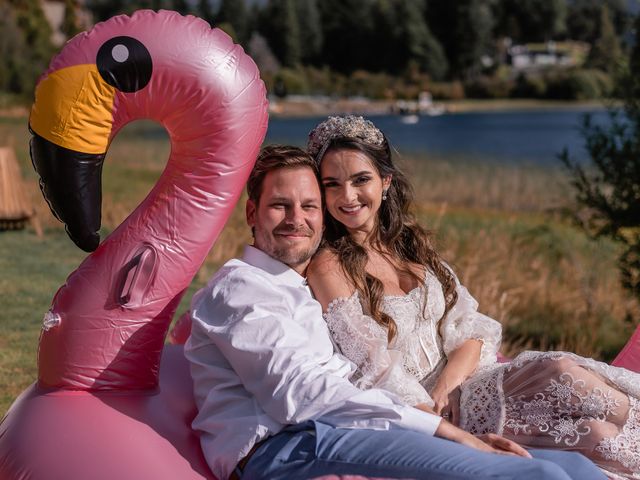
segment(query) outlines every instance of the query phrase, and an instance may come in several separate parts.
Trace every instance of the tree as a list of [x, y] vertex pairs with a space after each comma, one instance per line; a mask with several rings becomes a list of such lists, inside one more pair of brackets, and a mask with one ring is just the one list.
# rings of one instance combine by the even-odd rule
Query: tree
[[375, 35], [383, 35], [385, 32], [374, 32], [372, 18], [372, 0], [322, 0], [318, 5], [320, 10], [323, 39], [322, 57], [328, 65], [342, 73], [350, 73], [358, 69], [370, 69], [371, 65], [376, 64], [375, 57], [379, 54], [372, 46]]
[[245, 0], [222, 0], [217, 14], [215, 18], [216, 24], [226, 23], [231, 25], [237, 37], [237, 40], [241, 43], [248, 41], [247, 14]]
[[21, 62], [22, 66], [22, 71], [20, 75], [24, 82], [16, 93], [32, 94], [37, 79], [47, 66], [55, 50], [51, 42], [52, 31], [38, 0], [10, 0], [8, 3], [14, 12], [16, 23], [24, 38], [25, 48]]
[[567, 8], [567, 0], [499, 0], [494, 5], [494, 14], [496, 19], [495, 32], [496, 36], [508, 36], [517, 42], [525, 42], [548, 41], [564, 34], [566, 30]]
[[91, 12], [95, 21], [104, 21], [117, 14], [125, 13], [127, 1], [125, 0], [86, 0], [86, 6]]
[[280, 62], [285, 66], [292, 67], [298, 64], [301, 58], [300, 31], [294, 0], [269, 0], [265, 8], [260, 12], [259, 27], [259, 33], [266, 38], [269, 45]]
[[481, 67], [481, 60], [483, 56], [492, 54], [493, 47], [492, 32], [494, 24], [491, 3], [485, 0], [460, 0], [453, 2], [446, 0], [428, 0], [426, 12], [427, 23], [443, 47], [450, 67], [450, 75], [455, 78], [466, 78], [471, 77], [478, 73]]
[[617, 36], [620, 38], [625, 35], [630, 25], [630, 17], [626, 0], [571, 0], [568, 5], [567, 26], [567, 35], [569, 39], [584, 41], [592, 44], [597, 39], [599, 28], [600, 10], [602, 6], [606, 5], [609, 11]]
[[190, 13], [190, 9], [189, 4], [186, 0], [172, 0], [171, 5], [171, 9], [176, 11], [184, 15]]
[[443, 48], [431, 32], [425, 20], [424, 13], [420, 7], [419, 3], [414, 0], [396, 0], [396, 7], [400, 28], [400, 38], [399, 44], [404, 51], [403, 68], [413, 63], [419, 65], [420, 69], [437, 79], [443, 78], [447, 72], [448, 64]]
[[623, 103], [622, 110], [614, 108], [609, 109], [610, 125], [606, 126], [593, 123], [590, 116], [585, 117], [582, 132], [591, 164], [582, 165], [570, 157], [566, 148], [559, 157], [568, 170], [580, 209], [576, 216], [586, 230], [595, 237], [609, 237], [619, 242], [624, 248], [618, 260], [623, 286], [640, 299], [640, 16], [635, 21], [636, 31], [635, 47], [632, 52], [628, 68], [618, 81]]
[[25, 62], [27, 55], [27, 47], [23, 32], [19, 28], [14, 10], [6, 3], [0, 3], [0, 57], [3, 58], [3, 68], [0, 68], [0, 90], [19, 94], [24, 93], [23, 88], [25, 81], [29, 80], [25, 78], [26, 68]]
[[322, 29], [320, 19], [320, 14], [316, 0], [296, 0], [297, 11], [296, 12], [299, 23], [300, 40], [301, 50], [301, 60], [305, 63], [318, 63], [323, 43]]
[[411, 66], [423, 72], [429, 73], [433, 78], [440, 79], [447, 73], [447, 61], [442, 47], [432, 34], [426, 22], [423, 9], [424, 3], [414, 0], [377, 0], [372, 7], [372, 20], [373, 24], [372, 49], [376, 52], [373, 58], [372, 70], [379, 71], [384, 71], [396, 74], [403, 73]]
[[214, 16], [213, 11], [211, 7], [210, 0], [198, 0], [198, 3], [196, 9], [198, 16], [206, 21], [212, 26], [214, 21]]
[[600, 9], [599, 34], [592, 47], [586, 64], [590, 67], [599, 69], [609, 73], [615, 73], [618, 68], [618, 63], [622, 54], [619, 41], [614, 29], [610, 16], [609, 9], [605, 4]]
[[64, 5], [64, 15], [61, 30], [65, 35], [67, 39], [71, 38], [82, 31], [82, 28], [80, 26], [79, 21], [77, 16], [78, 6], [77, 0], [65, 0]]

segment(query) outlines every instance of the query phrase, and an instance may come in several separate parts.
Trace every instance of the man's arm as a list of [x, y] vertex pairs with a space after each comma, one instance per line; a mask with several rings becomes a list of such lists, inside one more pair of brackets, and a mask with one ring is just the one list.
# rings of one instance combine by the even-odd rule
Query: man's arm
[[234, 271], [225, 276], [214, 288], [198, 298], [192, 307], [194, 335], [205, 336], [217, 347], [263, 410], [272, 418], [282, 424], [301, 423], [310, 419], [319, 419], [336, 427], [351, 428], [389, 429], [399, 427], [433, 435], [441, 421], [440, 417], [400, 404], [395, 395], [379, 390], [358, 390], [346, 378], [352, 367], [343, 357], [333, 354], [333, 348], [318, 304], [310, 313], [316, 318], [301, 318], [300, 312], [293, 312], [277, 288], [269, 282], [254, 275], [243, 275], [243, 271]]

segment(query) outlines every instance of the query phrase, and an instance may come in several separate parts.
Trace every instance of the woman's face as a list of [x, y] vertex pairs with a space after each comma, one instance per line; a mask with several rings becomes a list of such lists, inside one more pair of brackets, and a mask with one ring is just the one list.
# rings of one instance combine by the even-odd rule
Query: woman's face
[[382, 178], [368, 156], [359, 150], [344, 149], [328, 150], [321, 162], [321, 180], [325, 195], [326, 206], [330, 215], [345, 226], [351, 235], [366, 234], [370, 233], [376, 225], [377, 219], [377, 213], [381, 205], [383, 191], [390, 187], [391, 177]]

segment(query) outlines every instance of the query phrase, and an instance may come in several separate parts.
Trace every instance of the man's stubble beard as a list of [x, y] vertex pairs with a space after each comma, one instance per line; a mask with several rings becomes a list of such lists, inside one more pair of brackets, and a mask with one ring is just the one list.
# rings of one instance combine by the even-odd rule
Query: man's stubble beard
[[294, 268], [308, 261], [317, 251], [323, 237], [319, 236], [314, 243], [308, 248], [301, 250], [290, 248], [275, 246], [275, 239], [269, 235], [265, 235], [259, 225], [256, 225], [254, 231], [254, 244], [270, 256], [292, 268]]
[[293, 268], [306, 262], [316, 253], [320, 243], [320, 239], [318, 239], [315, 244], [310, 247], [310, 248], [299, 251], [293, 249], [281, 248], [275, 248], [272, 252], [268, 252], [272, 257]]

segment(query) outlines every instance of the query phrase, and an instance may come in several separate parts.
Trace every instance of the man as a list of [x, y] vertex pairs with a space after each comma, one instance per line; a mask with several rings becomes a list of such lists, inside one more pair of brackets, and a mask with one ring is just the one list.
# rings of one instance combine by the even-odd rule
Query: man
[[311, 257], [317, 249], [322, 235], [322, 202], [315, 163], [305, 152], [294, 147], [273, 146], [264, 148], [248, 181], [247, 221], [254, 235], [254, 245], [246, 248], [242, 259], [229, 260], [204, 288], [195, 295], [192, 304], [192, 332], [185, 351], [191, 363], [198, 413], [192, 427], [201, 432], [201, 444], [210, 468], [220, 478], [277, 478], [304, 479], [329, 474], [355, 474], [389, 478], [507, 478], [534, 479], [605, 478], [593, 464], [578, 454], [544, 451], [534, 451], [535, 460], [517, 444], [491, 434], [486, 443], [430, 413], [404, 405], [392, 394], [376, 389], [360, 391], [347, 380], [356, 367], [334, 350], [319, 304], [313, 299], [303, 276]]

